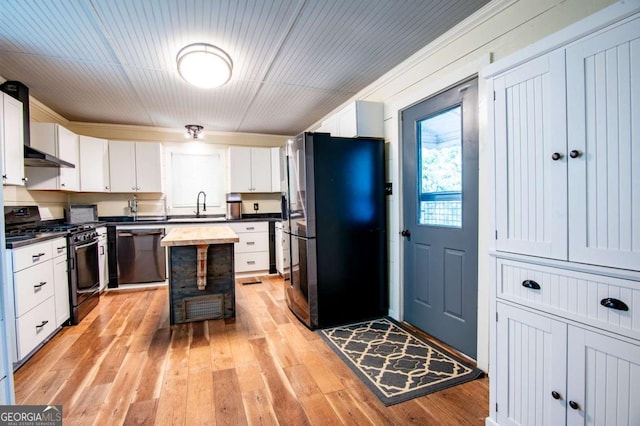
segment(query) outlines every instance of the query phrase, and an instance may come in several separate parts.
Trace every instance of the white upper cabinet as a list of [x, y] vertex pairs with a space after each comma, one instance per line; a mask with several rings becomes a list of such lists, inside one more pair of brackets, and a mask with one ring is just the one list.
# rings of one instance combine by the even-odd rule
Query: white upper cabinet
[[108, 140], [85, 136], [80, 136], [79, 140], [80, 158], [79, 164], [80, 174], [80, 190], [84, 192], [108, 192], [110, 189], [109, 164], [109, 159]]
[[74, 168], [66, 167], [26, 167], [26, 174], [28, 179], [27, 184], [28, 189], [38, 189], [79, 191], [79, 136], [59, 124], [51, 123], [30, 122], [30, 146], [55, 156], [74, 165]]
[[494, 128], [496, 175], [496, 249], [566, 260], [567, 252], [566, 228], [567, 224], [566, 151], [566, 121], [564, 96], [553, 96], [564, 92], [564, 56], [561, 51], [535, 59], [494, 79]]
[[229, 148], [229, 184], [230, 192], [272, 192], [272, 172], [271, 168], [272, 160], [271, 148], [233, 146]]
[[640, 144], [640, 76], [636, 70], [640, 63], [640, 18], [525, 63], [495, 78], [494, 127], [496, 172], [496, 246], [498, 250], [591, 264], [635, 270], [640, 270], [640, 207], [640, 183], [634, 165], [640, 164], [640, 150], [634, 148]]
[[570, 46], [567, 50], [567, 89], [568, 139], [567, 150], [569, 201], [569, 260], [630, 269], [640, 270], [640, 18], [627, 23]]
[[109, 141], [109, 161], [110, 183], [111, 192], [162, 192], [161, 144], [153, 142], [143, 142]]
[[325, 132], [337, 137], [384, 137], [384, 123], [383, 104], [378, 102], [362, 101], [355, 101], [324, 121], [323, 120], [321, 127], [316, 130], [318, 132]]
[[3, 184], [8, 185], [24, 185], [25, 180], [24, 169], [24, 150], [23, 107], [22, 103], [18, 100], [5, 93], [1, 93], [2, 97], [2, 102], [0, 102], [0, 141], [2, 145], [3, 155], [2, 170]]

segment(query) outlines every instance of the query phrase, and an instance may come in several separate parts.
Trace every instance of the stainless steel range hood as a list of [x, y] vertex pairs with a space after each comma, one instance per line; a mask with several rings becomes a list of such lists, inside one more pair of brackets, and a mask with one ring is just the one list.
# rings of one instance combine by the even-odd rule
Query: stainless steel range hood
[[75, 168], [74, 164], [68, 162], [58, 158], [50, 154], [38, 150], [27, 145], [24, 145], [24, 165], [34, 167], [50, 167], [61, 168], [59, 167]]
[[0, 90], [21, 101], [23, 106], [24, 151], [24, 166], [38, 167], [61, 168], [59, 167], [75, 168], [74, 164], [68, 162], [58, 158], [53, 155], [38, 150], [30, 146], [30, 125], [29, 96], [28, 87], [19, 81], [5, 81], [0, 86]]

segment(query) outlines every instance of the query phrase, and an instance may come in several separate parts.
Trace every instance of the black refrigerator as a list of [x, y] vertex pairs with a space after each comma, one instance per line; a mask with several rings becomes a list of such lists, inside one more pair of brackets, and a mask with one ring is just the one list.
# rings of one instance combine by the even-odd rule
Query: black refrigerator
[[388, 315], [388, 291], [384, 145], [383, 139], [331, 137], [328, 133], [303, 133], [287, 142], [284, 148], [287, 177], [283, 199], [283, 232], [289, 244], [289, 263], [285, 269], [285, 298], [290, 309], [309, 329], [322, 328]]

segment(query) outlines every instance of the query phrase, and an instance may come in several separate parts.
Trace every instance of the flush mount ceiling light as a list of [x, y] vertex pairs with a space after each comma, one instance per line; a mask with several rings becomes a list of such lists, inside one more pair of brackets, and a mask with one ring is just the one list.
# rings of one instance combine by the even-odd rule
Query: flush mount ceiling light
[[190, 124], [189, 125], [185, 125], [186, 131], [185, 136], [186, 138], [201, 139], [203, 138], [203, 134], [202, 131], [204, 127], [200, 125]]
[[179, 51], [176, 58], [178, 72], [186, 81], [198, 87], [205, 88], [211, 88], [220, 86], [228, 82], [231, 77], [233, 67], [233, 63], [229, 55], [221, 49], [213, 45], [204, 43], [195, 43], [186, 46]]

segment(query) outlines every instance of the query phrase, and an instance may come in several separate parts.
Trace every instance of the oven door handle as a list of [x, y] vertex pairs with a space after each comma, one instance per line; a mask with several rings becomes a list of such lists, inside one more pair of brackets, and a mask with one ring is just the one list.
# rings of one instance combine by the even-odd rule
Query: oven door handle
[[75, 246], [75, 250], [76, 252], [80, 249], [88, 247], [92, 245], [96, 245], [98, 244], [98, 240], [96, 239], [86, 244]]

